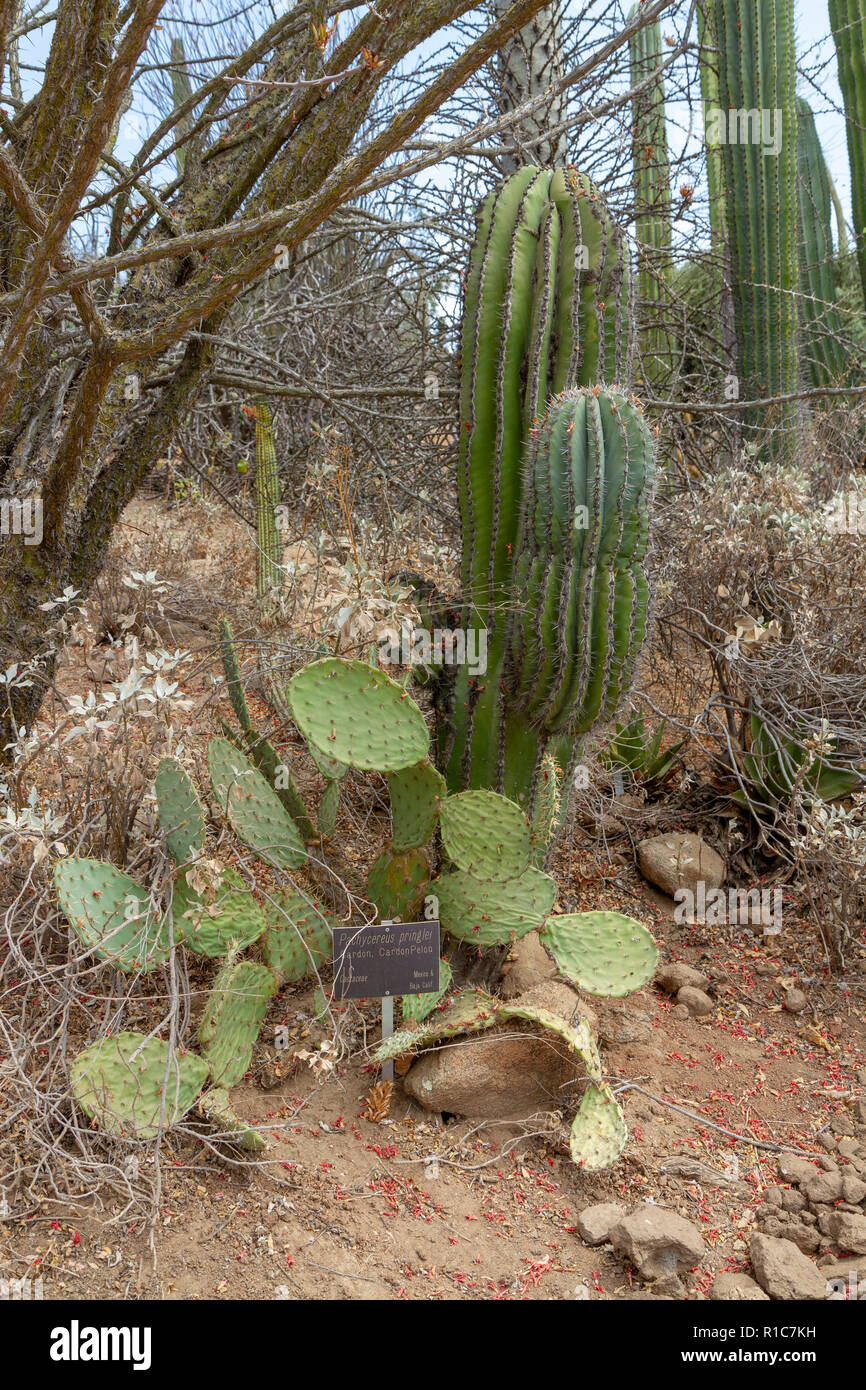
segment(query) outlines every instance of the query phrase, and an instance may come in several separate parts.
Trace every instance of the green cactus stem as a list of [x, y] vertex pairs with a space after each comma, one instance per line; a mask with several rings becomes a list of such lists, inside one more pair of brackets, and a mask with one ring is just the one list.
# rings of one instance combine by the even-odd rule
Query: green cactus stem
[[851, 183], [852, 212], [856, 253], [864, 299], [866, 302], [866, 58], [866, 0], [829, 0], [829, 16], [836, 49], [839, 82], [844, 104]]

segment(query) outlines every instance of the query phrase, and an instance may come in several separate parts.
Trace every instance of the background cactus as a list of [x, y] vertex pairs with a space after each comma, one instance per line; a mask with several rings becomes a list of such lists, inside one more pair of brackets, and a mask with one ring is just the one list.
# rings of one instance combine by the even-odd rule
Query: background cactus
[[848, 354], [843, 344], [843, 328], [836, 302], [836, 287], [833, 268], [832, 207], [831, 184], [811, 109], [806, 101], [798, 96], [798, 181], [800, 245], [800, 313], [802, 366], [809, 374], [809, 384], [816, 387], [842, 384], [848, 372]]
[[272, 621], [278, 606], [283, 580], [281, 565], [281, 542], [276, 509], [281, 499], [273, 431], [269, 405], [261, 400], [250, 412], [255, 422], [255, 480], [257, 547], [257, 594], [260, 620], [266, 625]]
[[301, 979], [332, 959], [333, 950], [332, 943], [333, 922], [314, 897], [302, 893], [291, 885], [274, 890], [265, 907], [267, 930], [264, 946], [266, 959], [274, 972], [285, 982], [293, 982]]
[[851, 182], [852, 211], [856, 252], [864, 300], [866, 300], [866, 63], [863, 56], [866, 51], [866, 0], [829, 0], [829, 16], [836, 49], [839, 83], [844, 103]]
[[226, 955], [234, 944], [241, 950], [256, 941], [265, 929], [265, 918], [261, 909], [237, 872], [229, 867], [221, 867], [219, 885], [212, 887], [194, 888], [187, 874], [181, 874], [174, 884], [172, 904], [173, 920], [185, 946], [196, 953], [214, 958]]
[[154, 786], [158, 805], [160, 825], [170, 854], [176, 865], [181, 866], [202, 855], [205, 845], [205, 831], [202, 807], [190, 777], [174, 758], [164, 758], [158, 765]]
[[[632, 101], [633, 127], [632, 138], [635, 230], [638, 247], [637, 306], [639, 321], [643, 326], [640, 361], [642, 380], [655, 383], [670, 373], [674, 364], [674, 343], [662, 320], [668, 300], [666, 285], [672, 263], [670, 175], [665, 114], [665, 81], [660, 68], [663, 61], [661, 27], [657, 18], [629, 38], [631, 86], [639, 89]], [[629, 15], [629, 23], [639, 17], [641, 6], [636, 3]]]
[[[797, 392], [799, 369], [797, 293], [799, 284], [798, 237], [796, 78], [793, 0], [713, 0], [712, 15], [718, 50], [719, 118], [729, 123], [722, 145], [726, 207], [726, 225], [730, 246], [740, 397], [748, 400]], [[796, 401], [774, 407], [771, 420], [780, 430], [773, 438], [773, 448], [778, 451], [796, 443], [800, 414]], [[766, 411], [755, 411], [748, 422], [755, 426], [768, 424]], [[755, 129], [750, 112], [761, 122], [769, 116], [773, 128]], [[731, 131], [729, 122], [737, 120], [737, 130]]]

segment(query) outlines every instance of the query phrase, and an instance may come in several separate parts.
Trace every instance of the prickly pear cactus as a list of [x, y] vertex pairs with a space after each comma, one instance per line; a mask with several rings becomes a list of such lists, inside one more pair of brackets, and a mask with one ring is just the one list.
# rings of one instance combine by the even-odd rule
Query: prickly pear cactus
[[227, 739], [216, 737], [208, 742], [208, 766], [214, 792], [237, 834], [262, 858], [290, 871], [300, 868], [307, 855], [299, 830], [270, 786]]
[[429, 865], [426, 857], [421, 850], [396, 851], [387, 848], [369, 869], [367, 880], [367, 892], [370, 899], [375, 905], [381, 920], [395, 920], [410, 921], [418, 919], [423, 908], [426, 891], [429, 881]]
[[431, 763], [426, 761], [390, 774], [388, 778], [392, 812], [392, 845], [395, 850], [402, 851], [420, 848], [430, 839], [434, 832], [446, 791], [444, 779]]
[[440, 819], [443, 846], [452, 862], [459, 868], [481, 879], [505, 880], [519, 877], [529, 864], [530, 832], [526, 814], [518, 805], [495, 793], [481, 790], [471, 790], [447, 798], [442, 805]]
[[87, 947], [99, 958], [128, 973], [138, 971], [149, 972], [164, 964], [170, 956], [171, 945], [166, 922], [157, 920], [148, 894], [139, 884], [109, 863], [93, 859], [71, 857], [57, 863], [53, 871], [59, 901], [68, 920]]
[[242, 949], [256, 941], [265, 929], [265, 916], [239, 874], [232, 868], [219, 866], [219, 884], [202, 880], [204, 876], [198, 873], [192, 883], [188, 874], [181, 874], [174, 885], [172, 907], [175, 924], [181, 928], [184, 945], [195, 952], [213, 958], [225, 956], [233, 944]]
[[174, 758], [165, 758], [159, 763], [154, 784], [158, 805], [160, 825], [170, 854], [176, 865], [183, 866], [203, 853], [205, 845], [205, 830], [203, 810], [194, 786], [189, 776], [180, 764]]
[[592, 994], [607, 997], [621, 997], [642, 987], [652, 979], [658, 963], [658, 950], [651, 935], [642, 924], [626, 916], [611, 912], [590, 912], [549, 917], [540, 934], [540, 939], [555, 961], [561, 973], [576, 985]]
[[276, 981], [272, 972], [264, 966], [252, 961], [236, 962], [231, 953], [216, 978], [200, 1027], [199, 1040], [214, 1083], [222, 1089], [229, 1090], [242, 1079], [250, 1064], [253, 1047], [259, 1033], [269, 1000], [276, 988]]
[[200, 1097], [198, 1109], [202, 1116], [224, 1132], [241, 1148], [250, 1153], [260, 1153], [268, 1147], [262, 1135], [239, 1116], [232, 1106], [228, 1092], [220, 1087], [213, 1087]]
[[557, 886], [551, 877], [530, 866], [521, 875], [507, 880], [489, 881], [460, 870], [441, 875], [435, 882], [432, 889], [439, 901], [439, 915], [442, 926], [452, 935], [480, 947], [502, 944], [519, 939], [530, 931], [541, 927], [553, 907]]
[[265, 910], [268, 926], [264, 947], [266, 958], [273, 971], [282, 979], [290, 983], [301, 979], [331, 960], [334, 923], [330, 917], [310, 895], [306, 896], [293, 887], [284, 887], [273, 892], [266, 903]]
[[425, 758], [429, 747], [429, 736], [422, 712], [404, 689], [388, 676], [363, 662], [328, 657], [308, 665], [293, 676], [288, 688], [289, 704], [298, 727], [308, 743], [320, 753], [352, 767], [383, 772], [395, 772], [410, 767]]
[[571, 1157], [577, 1166], [586, 1172], [598, 1172], [612, 1166], [620, 1156], [626, 1146], [628, 1134], [625, 1118], [608, 1085], [591, 1083], [586, 1090], [571, 1129], [570, 1140]]
[[166, 1042], [129, 1031], [102, 1040], [79, 1053], [72, 1062], [70, 1072], [73, 1095], [78, 1105], [108, 1134], [149, 1140], [176, 1123], [194, 1103], [208, 1076], [208, 1065], [201, 1057], [176, 1051], [172, 1055]]

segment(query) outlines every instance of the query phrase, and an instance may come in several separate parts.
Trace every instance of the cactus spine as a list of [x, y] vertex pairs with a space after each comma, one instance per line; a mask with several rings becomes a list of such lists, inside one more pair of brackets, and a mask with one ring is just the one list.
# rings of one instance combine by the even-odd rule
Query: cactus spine
[[839, 81], [845, 110], [852, 194], [852, 210], [856, 251], [863, 293], [866, 301], [866, 58], [866, 0], [829, 0], [829, 16], [836, 49]]
[[[722, 145], [725, 173], [726, 217], [730, 246], [737, 335], [740, 393], [749, 399], [797, 392], [799, 371], [797, 294], [799, 278], [798, 251], [796, 79], [793, 0], [713, 0], [713, 16], [718, 45], [720, 108], [711, 125], [725, 119], [729, 125]], [[783, 429], [782, 439], [795, 434], [799, 416], [795, 401], [784, 405], [772, 421]], [[766, 424], [766, 412], [762, 411], [749, 423]]]
[[[660, 321], [667, 300], [666, 283], [671, 267], [671, 223], [670, 176], [665, 115], [665, 82], [660, 67], [663, 60], [660, 24], [657, 20], [634, 33], [629, 41], [631, 85], [635, 89], [655, 72], [656, 76], [633, 97], [633, 166], [636, 230], [638, 245], [639, 272], [637, 280], [638, 312], [645, 326], [641, 346], [641, 368], [644, 379], [656, 382], [670, 371], [673, 361], [673, 345], [670, 335]], [[640, 6], [635, 4], [629, 16], [630, 23], [640, 14]]]
[[811, 110], [807, 102], [798, 96], [798, 188], [800, 217], [801, 323], [803, 367], [808, 369], [812, 384], [817, 387], [838, 384], [847, 374], [847, 357], [842, 341], [842, 324], [836, 305], [831, 218], [833, 205], [829, 178]]
[[503, 712], [501, 693], [516, 585], [527, 451], [534, 422], [544, 414], [548, 399], [566, 387], [629, 375], [630, 365], [628, 314], [629, 271], [625, 243], [592, 182], [574, 171], [522, 168], [491, 193], [481, 206], [467, 285], [463, 328], [458, 490], [463, 536], [464, 626], [487, 629], [487, 675], [471, 679], [465, 666], [459, 669], [453, 692], [450, 745], [441, 750], [449, 788], [494, 786], [502, 784]]

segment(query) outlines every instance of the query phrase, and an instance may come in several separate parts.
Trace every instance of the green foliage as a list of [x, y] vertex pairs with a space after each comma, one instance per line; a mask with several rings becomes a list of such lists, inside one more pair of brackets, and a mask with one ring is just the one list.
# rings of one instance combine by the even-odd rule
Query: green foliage
[[624, 1150], [629, 1135], [624, 1116], [607, 1083], [599, 1085], [591, 1083], [586, 1090], [571, 1129], [570, 1140], [571, 1157], [578, 1167], [587, 1172], [598, 1172], [612, 1166]]
[[73, 1094], [77, 1103], [106, 1133], [148, 1139], [169, 1128], [193, 1105], [208, 1077], [208, 1066], [202, 1058], [176, 1051], [172, 1054], [167, 1043], [129, 1030], [100, 1041], [82, 1050], [71, 1063], [70, 1074]]
[[529, 864], [530, 832], [526, 814], [518, 805], [492, 792], [479, 790], [471, 790], [447, 798], [441, 808], [441, 829], [443, 845], [448, 856], [457, 867], [479, 878], [499, 880], [517, 878]]
[[422, 911], [429, 878], [429, 865], [425, 854], [419, 849], [400, 851], [388, 847], [369, 869], [367, 880], [367, 892], [370, 899], [376, 906], [380, 919], [410, 921], [418, 919]]
[[181, 866], [202, 855], [205, 844], [204, 814], [194, 786], [189, 776], [174, 758], [164, 758], [158, 766], [154, 786], [158, 805], [160, 825], [170, 854], [176, 865]]
[[274, 890], [266, 904], [267, 933], [264, 946], [266, 959], [276, 974], [286, 982], [295, 982], [314, 972], [332, 958], [332, 935], [334, 923], [313, 896], [303, 894], [294, 887], [286, 886]]
[[864, 775], [847, 764], [832, 761], [832, 754], [836, 747], [836, 738], [828, 737], [824, 743], [831, 756], [818, 756], [809, 751], [801, 739], [805, 737], [801, 732], [787, 737], [776, 737], [756, 714], [750, 720], [751, 750], [742, 757], [740, 772], [748, 787], [733, 793], [733, 800], [747, 808], [759, 819], [776, 813], [790, 804], [793, 793], [798, 790], [806, 806], [816, 799], [827, 802], [847, 796], [864, 782]]
[[[234, 943], [241, 950], [256, 941], [265, 929], [264, 914], [237, 871], [229, 867], [221, 867], [218, 886], [193, 887], [187, 874], [180, 874], [174, 885], [172, 906], [174, 923], [186, 947], [199, 954], [214, 958], [226, 955]], [[198, 874], [197, 882], [205, 876]]]
[[555, 839], [560, 820], [562, 772], [553, 754], [547, 753], [541, 763], [533, 806], [532, 820], [530, 826], [530, 860], [535, 867], [542, 868], [548, 852]]
[[388, 775], [391, 804], [393, 849], [401, 851], [419, 848], [428, 842], [435, 830], [446, 791], [444, 779], [431, 763], [425, 761]]
[[605, 766], [626, 771], [634, 782], [644, 786], [648, 789], [655, 789], [667, 779], [681, 760], [678, 756], [688, 743], [686, 738], [662, 751], [661, 745], [667, 722], [663, 720], [652, 739], [646, 734], [643, 715], [634, 715], [627, 723], [617, 724], [615, 734], [601, 754], [600, 759]]
[[235, 831], [260, 857], [290, 871], [299, 868], [306, 858], [306, 851], [298, 828], [262, 775], [225, 739], [217, 737], [210, 740], [208, 746], [208, 765], [214, 793]]
[[800, 316], [803, 363], [810, 373], [810, 383], [816, 387], [843, 384], [848, 375], [849, 359], [843, 340], [842, 322], [838, 309], [833, 265], [832, 212], [831, 184], [811, 109], [806, 101], [798, 96], [798, 171], [800, 267], [801, 293]]
[[[671, 218], [670, 175], [665, 115], [665, 85], [663, 71], [656, 72], [664, 61], [660, 23], [657, 19], [632, 35], [629, 41], [631, 87], [637, 90], [632, 102], [632, 151], [635, 204], [635, 229], [639, 269], [637, 282], [638, 312], [643, 328], [641, 363], [643, 379], [654, 383], [670, 374], [674, 363], [674, 345], [661, 320], [668, 297], [666, 283], [671, 267]], [[640, 5], [635, 5], [629, 15], [629, 22], [639, 13]]]
[[210, 994], [199, 1032], [199, 1041], [214, 1083], [221, 1088], [228, 1090], [239, 1082], [247, 1071], [269, 1000], [276, 988], [276, 978], [267, 967], [252, 961], [236, 962], [232, 952], [217, 976]]
[[851, 181], [853, 222], [855, 235], [855, 250], [859, 267], [863, 301], [866, 302], [866, 65], [863, 60], [866, 49], [866, 0], [829, 0], [829, 16], [837, 54], [838, 77], [844, 104]]
[[542, 926], [547, 915], [552, 910], [556, 892], [555, 881], [549, 876], [530, 866], [518, 876], [510, 879], [495, 881], [478, 878], [463, 870], [443, 874], [433, 883], [432, 890], [439, 902], [439, 914], [442, 925], [451, 935], [481, 947], [511, 942]]

